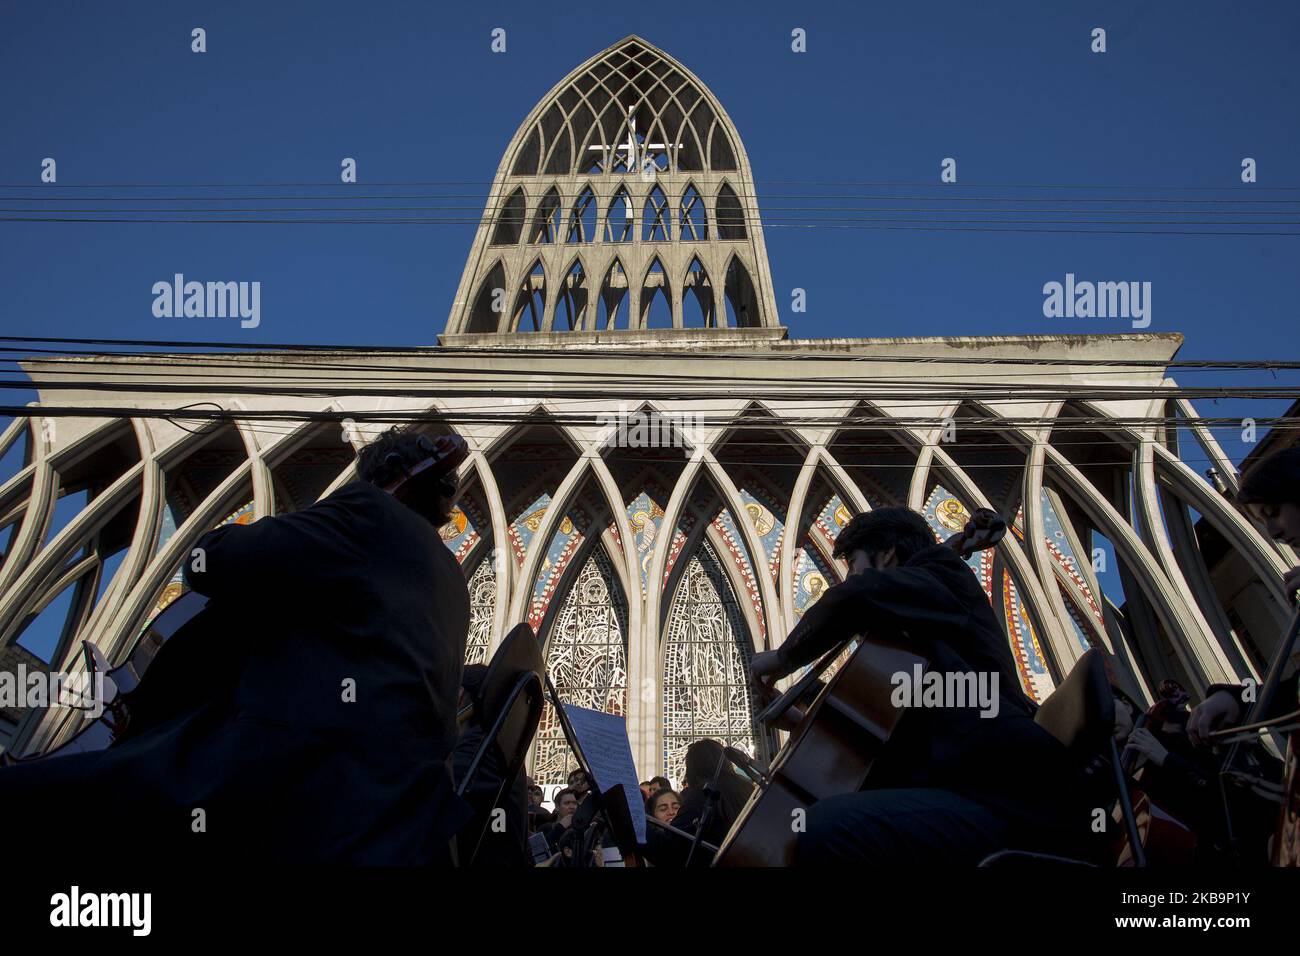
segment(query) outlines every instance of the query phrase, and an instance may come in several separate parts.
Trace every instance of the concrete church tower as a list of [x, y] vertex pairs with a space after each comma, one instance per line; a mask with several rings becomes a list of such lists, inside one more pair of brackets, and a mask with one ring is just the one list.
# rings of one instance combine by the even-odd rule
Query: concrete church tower
[[581, 64], [545, 95], [516, 131], [501, 161], [448, 321], [444, 344], [465, 344], [464, 335], [701, 328], [771, 328], [779, 326], [750, 164], [736, 128], [717, 99], [686, 67], [638, 36], [629, 36]]

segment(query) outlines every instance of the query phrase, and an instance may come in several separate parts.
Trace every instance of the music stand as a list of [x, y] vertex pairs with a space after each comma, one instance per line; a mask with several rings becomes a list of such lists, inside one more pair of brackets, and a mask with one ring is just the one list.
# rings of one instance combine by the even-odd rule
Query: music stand
[[[596, 822], [596, 817], [603, 817], [603, 828], [609, 830], [625, 861], [630, 860], [635, 863], [638, 858], [640, 851], [624, 788], [618, 783], [603, 792], [579, 741], [549, 674], [545, 678], [546, 692], [556, 713], [563, 734], [581, 769], [592, 785], [587, 801], [594, 801], [592, 813], [583, 821], [583, 828]], [[578, 865], [588, 865], [584, 859], [578, 859]], [[575, 813], [575, 822], [580, 818]]]

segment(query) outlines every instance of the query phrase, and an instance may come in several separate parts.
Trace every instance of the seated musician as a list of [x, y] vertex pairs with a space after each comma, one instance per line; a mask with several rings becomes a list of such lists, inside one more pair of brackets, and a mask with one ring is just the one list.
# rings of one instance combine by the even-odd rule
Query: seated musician
[[[1112, 688], [1116, 703], [1116, 737], [1127, 772], [1134, 775], [1129, 791], [1143, 791], [1155, 807], [1184, 825], [1195, 837], [1195, 862], [1206, 864], [1230, 863], [1238, 858], [1253, 865], [1266, 863], [1267, 842], [1276, 808], [1250, 791], [1237, 794], [1233, 800], [1235, 849], [1230, 848], [1224, 803], [1217, 782], [1224, 755], [1193, 746], [1186, 733], [1189, 714], [1184, 705], [1188, 695], [1175, 681], [1168, 680], [1160, 682], [1160, 701], [1146, 712], [1149, 718], [1145, 726], [1134, 728], [1142, 709], [1119, 688]], [[1250, 756], [1270, 776], [1278, 776], [1276, 761], [1261, 751]], [[1110, 772], [1107, 766], [1100, 775], [1109, 781]]]
[[[679, 806], [671, 821], [672, 826], [686, 836], [651, 827], [647, 832], [648, 843], [645, 855], [655, 866], [685, 868], [689, 856], [691, 866], [708, 866], [714, 854], [701, 846], [691, 858], [691, 840], [698, 832], [702, 841], [715, 847], [720, 845], [752, 794], [753, 786], [737, 774], [731, 762], [724, 757], [723, 745], [717, 740], [705, 738], [692, 742], [686, 750], [684, 774], [685, 788], [681, 794]], [[650, 799], [652, 804], [661, 793], [673, 793], [663, 789]]]
[[808, 809], [805, 831], [798, 836], [797, 859], [801, 865], [972, 865], [998, 849], [1064, 850], [1071, 835], [1087, 830], [1087, 809], [1074, 803], [1064, 747], [1032, 721], [1034, 707], [1022, 692], [1007, 640], [974, 573], [952, 549], [938, 544], [922, 516], [906, 508], [884, 508], [855, 516], [838, 535], [833, 555], [846, 559], [850, 575], [813, 604], [780, 648], [755, 655], [750, 668], [757, 679], [771, 680], [791, 673], [857, 633], [899, 638], [930, 661], [930, 670], [942, 673], [983, 673], [996, 692], [996, 707], [911, 707], [873, 767], [871, 789], [818, 801]]
[[123, 833], [131, 860], [173, 858], [179, 863], [336, 863], [360, 865], [430, 865], [451, 863], [450, 840], [469, 814], [451, 786], [445, 762], [456, 740], [456, 704], [469, 618], [466, 580], [436, 530], [449, 520], [455, 489], [450, 468], [465, 456], [463, 441], [430, 440], [393, 429], [360, 452], [356, 480], [304, 510], [217, 529], [197, 542], [203, 561], [186, 561], [190, 586], [226, 612], [238, 611], [240, 627], [218, 635], [222, 654], [241, 655], [229, 691], [103, 751], [68, 756], [0, 770], [0, 803], [29, 821], [33, 857], [49, 853], [54, 834], [69, 833], [70, 853], [97, 853], [84, 828], [72, 825], [92, 802], [96, 814]]
[[[507, 768], [499, 747], [487, 748], [465, 797], [475, 817], [458, 836], [458, 858], [463, 867], [472, 858], [476, 867], [527, 866], [528, 800], [529, 796], [525, 774], [520, 770], [502, 793], [502, 785]], [[458, 710], [469, 710], [452, 755], [452, 769], [455, 782], [461, 785], [484, 739], [485, 730], [477, 702], [489, 669], [481, 663], [464, 667]], [[501, 825], [494, 825], [492, 814], [497, 808], [504, 812], [498, 815]]]
[[[1300, 548], [1300, 448], [1291, 448], [1271, 455], [1252, 468], [1243, 479], [1236, 499], [1264, 526], [1269, 536], [1294, 548]], [[1205, 747], [1211, 743], [1207, 735], [1216, 729], [1238, 725], [1251, 704], [1246, 686], [1219, 684], [1208, 688], [1206, 699], [1193, 710], [1187, 727], [1192, 743]], [[1292, 663], [1291, 673], [1284, 673], [1267, 710], [1253, 716], [1255, 720], [1263, 720], [1287, 714], [1300, 707], [1300, 671]], [[1283, 589], [1293, 602], [1300, 585], [1300, 565], [1284, 575]]]

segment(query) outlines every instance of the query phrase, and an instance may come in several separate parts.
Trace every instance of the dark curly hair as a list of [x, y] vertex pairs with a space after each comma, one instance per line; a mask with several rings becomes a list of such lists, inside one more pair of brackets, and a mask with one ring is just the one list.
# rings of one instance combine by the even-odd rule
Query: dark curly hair
[[1300, 448], [1291, 448], [1274, 453], [1251, 467], [1243, 478], [1236, 500], [1242, 504], [1280, 505], [1290, 502], [1300, 503]]
[[916, 512], [904, 507], [885, 507], [856, 515], [837, 535], [832, 557], [847, 559], [855, 550], [863, 550], [870, 556], [894, 547], [898, 564], [902, 564], [921, 551], [936, 544], [936, 536], [922, 516]]
[[429, 457], [433, 448], [428, 438], [416, 432], [400, 430], [394, 425], [360, 450], [357, 461], [357, 474], [359, 479], [381, 487], [388, 485], [401, 476], [404, 468], [412, 466]]

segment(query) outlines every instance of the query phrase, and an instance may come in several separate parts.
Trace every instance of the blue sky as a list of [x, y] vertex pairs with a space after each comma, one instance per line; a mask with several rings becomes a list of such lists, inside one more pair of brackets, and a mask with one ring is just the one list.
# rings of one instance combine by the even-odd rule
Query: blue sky
[[[1037, 195], [1141, 197], [1173, 195], [1300, 199], [1300, 4], [1196, 2], [982, 3], [946, 0], [915, 4], [732, 3], [560, 5], [486, 2], [464, 7], [430, 3], [132, 2], [113, 4], [12, 0], [0, 8], [0, 207], [19, 210], [48, 195], [203, 195], [158, 184], [337, 183], [340, 158], [358, 159], [360, 190], [386, 183], [462, 183], [390, 192], [465, 196], [460, 202], [479, 211], [502, 150], [535, 102], [575, 65], [628, 33], [639, 33], [685, 63], [715, 92], [739, 128], [755, 172], [760, 206], [791, 205], [799, 183], [935, 183], [942, 157], [956, 157], [960, 184], [1071, 185], [1096, 188]], [[130, 225], [0, 222], [0, 305], [5, 335], [430, 345], [443, 327], [473, 234], [473, 225]], [[1184, 333], [1183, 358], [1294, 358], [1300, 237], [1187, 237], [768, 228], [766, 238], [781, 318], [795, 337], [1121, 332], [1126, 320], [1044, 318], [1042, 285], [1065, 277], [1152, 282], [1152, 330]], [[262, 322], [242, 330], [235, 321], [153, 317], [151, 286], [179, 271], [194, 278], [262, 281]], [[1179, 373], [1188, 384], [1300, 384], [1295, 373]], [[1285, 400], [1201, 404], [1203, 414], [1267, 416], [1282, 412]], [[35, 190], [44, 157], [58, 159], [59, 193]], [[808, 312], [788, 314], [793, 287], [807, 289]], [[1241, 159], [1258, 162], [1257, 186], [1240, 184]], [[209, 52], [191, 53], [190, 30], [205, 28]], [[1090, 52], [1092, 28], [1107, 29], [1107, 53]], [[790, 33], [806, 29], [808, 53], [791, 53]], [[491, 30], [507, 30], [507, 53], [491, 52]], [[155, 188], [66, 189], [82, 184], [141, 184]], [[877, 186], [823, 190], [875, 196]], [[1233, 455], [1247, 450], [1225, 431]]]

